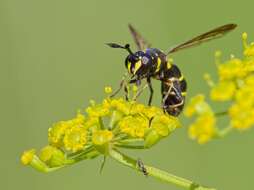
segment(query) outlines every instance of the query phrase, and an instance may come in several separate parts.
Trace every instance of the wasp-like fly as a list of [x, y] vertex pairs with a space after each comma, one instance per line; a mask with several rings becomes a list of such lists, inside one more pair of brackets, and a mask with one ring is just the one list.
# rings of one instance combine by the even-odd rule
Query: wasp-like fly
[[[230, 31], [236, 28], [237, 24], [228, 24], [216, 28], [182, 43], [171, 48], [167, 51], [165, 53], [159, 49], [155, 48], [151, 48], [151, 46], [137, 31], [132, 25], [129, 25], [129, 29], [134, 40], [137, 46], [138, 50], [137, 52], [132, 52], [128, 43], [124, 46], [114, 43], [107, 43], [110, 47], [115, 48], [121, 48], [127, 50], [129, 54], [125, 60], [125, 65], [131, 78], [127, 83], [135, 83], [138, 85], [140, 84], [142, 79], [146, 79], [148, 86], [150, 90], [150, 95], [148, 105], [151, 105], [152, 100], [153, 96], [153, 90], [151, 80], [153, 78], [161, 81], [162, 106], [163, 110], [169, 114], [174, 116], [178, 116], [181, 112], [184, 106], [187, 87], [186, 81], [178, 67], [168, 61], [167, 56], [180, 50], [198, 45], [204, 42], [221, 37]], [[112, 96], [119, 92], [123, 85], [123, 81], [122, 80], [120, 87]]]

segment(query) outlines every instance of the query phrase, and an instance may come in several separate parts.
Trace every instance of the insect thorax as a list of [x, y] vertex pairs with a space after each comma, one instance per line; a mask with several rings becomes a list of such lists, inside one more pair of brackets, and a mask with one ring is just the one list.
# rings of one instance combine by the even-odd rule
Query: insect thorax
[[147, 77], [149, 75], [153, 75], [156, 73], [167, 63], [166, 56], [163, 52], [158, 49], [153, 48], [149, 48], [143, 51], [138, 51], [133, 54], [129, 54], [126, 58], [125, 63], [125, 65], [127, 69], [130, 74], [138, 76], [141, 78]]

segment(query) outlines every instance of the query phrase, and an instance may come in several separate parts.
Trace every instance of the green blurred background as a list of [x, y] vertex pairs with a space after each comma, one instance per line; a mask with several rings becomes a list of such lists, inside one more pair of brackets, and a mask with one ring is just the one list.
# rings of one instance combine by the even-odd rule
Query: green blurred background
[[[185, 1], [159, 0], [155, 1], [147, 0], [138, 1], [134, 0], [122, 1], [74, 0], [70, 1], [50, 0], [39, 1], [31, 0], [0, 0], [0, 44], [1, 132], [0, 144], [1, 148], [0, 177], [0, 189], [10, 190], [19, 189], [53, 190], [58, 189], [66, 190], [103, 189], [120, 190], [139, 189], [167, 189], [176, 190], [181, 188], [159, 182], [151, 178], [147, 178], [111, 160], [107, 161], [103, 174], [99, 174], [100, 159], [82, 162], [71, 167], [47, 174], [43, 174], [20, 164], [19, 158], [23, 150], [34, 147], [39, 148], [47, 143], [47, 130], [53, 122], [71, 118], [75, 115], [77, 109], [86, 107], [90, 99], [101, 100], [104, 96], [103, 89], [105, 85], [112, 85], [116, 88], [122, 75], [125, 71], [123, 62], [126, 55], [124, 51], [111, 49], [105, 46], [105, 42], [133, 43], [127, 28], [127, 23], [132, 23], [154, 46], [164, 50], [177, 43], [217, 26], [232, 22], [239, 25], [236, 31], [222, 39], [213, 41], [198, 47], [174, 54], [174, 61], [178, 64], [188, 81], [188, 97], [200, 92], [207, 92], [208, 88], [202, 78], [203, 73], [209, 71], [215, 78], [214, 50], [221, 49], [226, 60], [232, 52], [239, 57], [242, 51], [241, 33], [245, 31], [249, 33], [249, 40], [254, 39], [253, 12], [254, 1], [209, 1], [199, 0]], [[142, 151], [128, 151], [130, 155], [142, 158], [144, 162], [166, 170], [183, 177], [189, 178], [208, 186], [215, 187], [222, 190], [254, 189], [253, 179], [254, 175], [253, 129], [243, 133], [232, 133], [224, 139], [212, 142], [204, 146], [199, 145], [187, 138], [187, 122], [182, 115], [183, 127], [175, 132], [172, 136], [150, 150]], [[158, 105], [160, 101], [159, 82], [154, 80], [156, 91], [154, 103]]]

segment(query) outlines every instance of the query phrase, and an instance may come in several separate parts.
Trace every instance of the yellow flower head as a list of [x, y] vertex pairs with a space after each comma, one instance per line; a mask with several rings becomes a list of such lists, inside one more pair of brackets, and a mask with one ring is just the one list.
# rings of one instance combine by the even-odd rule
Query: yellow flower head
[[73, 127], [69, 128], [65, 131], [65, 135], [63, 140], [65, 149], [74, 152], [76, 152], [83, 149], [84, 146], [87, 142], [87, 132], [85, 128], [81, 126], [71, 126]]
[[231, 100], [233, 97], [236, 91], [236, 87], [234, 82], [230, 81], [221, 81], [221, 82], [212, 87], [211, 91], [210, 92], [210, 96], [212, 100], [219, 101], [224, 101]]
[[220, 81], [225, 80], [233, 80], [237, 78], [241, 78], [245, 77], [247, 73], [245, 69], [244, 64], [241, 60], [236, 58], [232, 58], [224, 63], [219, 64], [218, 67], [218, 72], [220, 79]]
[[216, 120], [213, 114], [204, 114], [200, 116], [199, 116], [194, 123], [190, 125], [189, 130], [189, 134], [190, 138], [195, 139], [197, 140], [199, 144], [203, 144], [206, 143], [214, 137], [216, 133], [216, 129], [215, 126]]
[[79, 112], [78, 112], [76, 117], [73, 119], [65, 121], [61, 121], [56, 123], [50, 128], [49, 127], [48, 134], [48, 138], [49, 144], [53, 145], [57, 147], [59, 147], [63, 146], [63, 139], [65, 135], [66, 131], [67, 130], [73, 126], [83, 126], [85, 121], [85, 117]]
[[180, 127], [180, 125], [179, 123], [175, 121], [175, 118], [170, 116], [166, 116], [165, 114], [161, 114], [154, 117], [151, 124], [151, 128], [155, 129], [155, 130], [160, 136], [165, 137], [167, 136], [178, 127]]
[[112, 131], [106, 130], [97, 130], [99, 131], [95, 131], [93, 134], [92, 139], [93, 144], [98, 145], [102, 145], [108, 143], [113, 139], [113, 135]]
[[106, 86], [104, 89], [105, 93], [107, 94], [111, 94], [112, 92], [112, 88], [110, 86]]
[[[164, 113], [162, 109], [154, 106], [148, 106], [150, 107], [145, 107], [145, 108], [142, 113], [147, 117], [150, 119], [153, 118], [158, 115], [164, 115]], [[167, 113], [166, 115], [168, 116]]]
[[35, 151], [25, 152], [21, 158], [21, 160], [24, 164], [28, 164], [40, 171], [46, 172], [54, 170], [69, 164], [74, 163], [82, 159], [87, 159], [96, 157], [102, 154], [105, 156], [109, 155], [112, 149], [118, 147], [127, 148], [134, 148], [138, 146], [142, 148], [149, 148], [174, 131], [179, 125], [178, 119], [165, 113], [159, 108], [146, 106], [135, 101], [127, 101], [121, 98], [116, 99], [108, 97], [98, 104], [93, 101], [87, 109], [86, 107], [86, 116], [85, 116], [79, 112], [75, 118], [68, 120], [58, 122], [51, 127], [48, 132], [48, 138], [49, 144], [40, 151], [39, 157], [35, 155]]
[[142, 138], [145, 136], [145, 132], [149, 127], [149, 120], [141, 116], [135, 115], [137, 116], [127, 116], [120, 121], [119, 124], [120, 129], [122, 133], [125, 133], [131, 136], [131, 137], [135, 137]]
[[69, 127], [68, 122], [62, 121], [59, 122], [55, 124], [50, 128], [49, 127], [48, 134], [48, 139], [49, 143], [55, 146], [60, 147], [62, 146], [62, 140], [65, 134], [66, 129]]
[[36, 149], [33, 149], [26, 151], [22, 154], [21, 159], [22, 164], [27, 165], [29, 165], [32, 161], [34, 157], [36, 151], [34, 150]]
[[48, 145], [41, 149], [39, 157], [41, 161], [42, 161], [47, 164], [47, 165], [51, 167], [55, 167], [60, 166], [66, 163], [66, 157], [63, 151], [62, 151], [55, 147]]
[[231, 126], [234, 128], [242, 130], [247, 129], [253, 126], [254, 124], [254, 106], [250, 104], [240, 103], [235, 103], [230, 107], [229, 112], [229, 113], [231, 120]]
[[249, 45], [248, 46], [247, 39], [247, 33], [243, 33], [242, 35], [244, 50], [244, 54], [243, 52], [244, 56], [249, 57], [250, 57], [254, 56], [254, 43], [252, 43]]
[[184, 114], [188, 117], [190, 117], [194, 115], [195, 114], [201, 114], [208, 113], [212, 113], [212, 111], [209, 105], [205, 102], [205, 98], [204, 95], [200, 94], [197, 95], [191, 98], [190, 102], [189, 102], [184, 111]]
[[118, 99], [112, 99], [110, 102], [110, 106], [111, 108], [116, 110], [120, 112], [125, 115], [128, 115], [130, 111], [131, 103], [124, 100], [125, 99], [120, 98]]
[[249, 76], [244, 80], [242, 85], [237, 91], [235, 95], [235, 100], [231, 107], [229, 109], [229, 114], [231, 119], [231, 123], [232, 127], [239, 129], [245, 129], [249, 128], [254, 125], [254, 87], [253, 89], [254, 81], [254, 76]]

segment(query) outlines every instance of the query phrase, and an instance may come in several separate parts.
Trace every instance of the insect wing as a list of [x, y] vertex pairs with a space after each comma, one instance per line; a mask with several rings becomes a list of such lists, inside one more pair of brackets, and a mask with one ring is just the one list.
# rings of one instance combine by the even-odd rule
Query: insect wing
[[193, 38], [192, 39], [178, 45], [172, 48], [171, 48], [167, 51], [167, 55], [171, 53], [177, 52], [177, 51], [191, 47], [198, 45], [199, 45], [204, 42], [205, 42], [222, 37], [222, 36], [236, 28], [238, 26], [235, 24], [228, 24], [216, 28], [198, 36]]
[[136, 29], [130, 24], [128, 26], [131, 34], [137, 46], [138, 50], [145, 50], [147, 48], [151, 47], [151, 44], [146, 41], [141, 35], [142, 34], [138, 33]]

